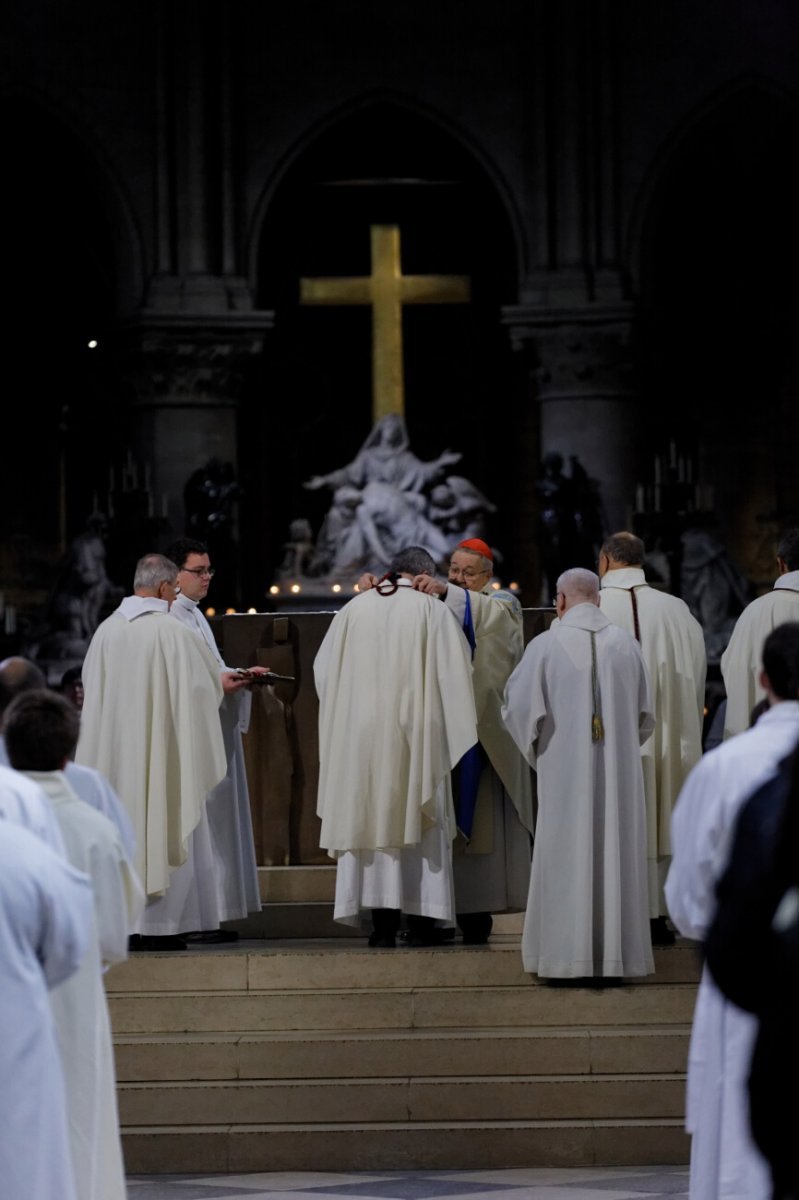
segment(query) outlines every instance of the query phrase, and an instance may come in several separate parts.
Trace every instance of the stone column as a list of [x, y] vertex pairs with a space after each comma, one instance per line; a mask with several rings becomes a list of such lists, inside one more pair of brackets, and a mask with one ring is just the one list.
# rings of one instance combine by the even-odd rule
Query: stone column
[[166, 515], [175, 534], [183, 534], [185, 519], [183, 489], [191, 474], [213, 457], [237, 466], [237, 412], [246, 364], [262, 351], [264, 332], [272, 326], [271, 312], [245, 314], [228, 313], [215, 319], [187, 315], [145, 314], [127, 327], [127, 373], [135, 392], [133, 408], [135, 446], [142, 461], [149, 466], [156, 515]]
[[569, 455], [576, 455], [590, 477], [599, 483], [607, 532], [623, 528], [629, 523], [635, 480], [634, 411], [630, 345], [632, 311], [628, 304], [611, 307], [588, 306], [565, 310], [518, 306], [505, 309], [502, 315], [515, 348], [531, 355], [531, 391], [538, 405], [540, 425], [540, 457], [555, 451], [562, 455], [568, 475]]

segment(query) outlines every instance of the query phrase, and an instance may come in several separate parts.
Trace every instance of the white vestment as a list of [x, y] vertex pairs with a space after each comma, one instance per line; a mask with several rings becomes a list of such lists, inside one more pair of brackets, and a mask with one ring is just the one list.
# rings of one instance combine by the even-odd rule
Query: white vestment
[[9, 1200], [85, 1200], [74, 1188], [63, 1073], [48, 992], [76, 972], [87, 949], [92, 927], [92, 890], [90, 881], [34, 834], [10, 820], [0, 820], [0, 1065], [0, 1193]]
[[[766, 781], [799, 740], [799, 701], [781, 702], [762, 715], [755, 726], [708, 753], [692, 771], [678, 799], [673, 818], [673, 859], [666, 883], [666, 897], [671, 919], [683, 935], [702, 941], [715, 913], [715, 885], [724, 869], [737, 815], [744, 802]], [[750, 1135], [747, 1079], [758, 1020], [724, 999], [706, 970], [702, 970], [689, 1051], [686, 1127], [692, 1135], [690, 1200], [767, 1200], [771, 1193], [770, 1174]]]
[[633, 595], [637, 610], [640, 645], [647, 668], [656, 725], [653, 733], [641, 747], [647, 814], [647, 840], [650, 917], [655, 918], [666, 914], [663, 886], [671, 855], [671, 813], [687, 774], [701, 757], [706, 657], [703, 629], [682, 600], [648, 586], [642, 569], [635, 567], [607, 571], [601, 580], [600, 605], [602, 613], [635, 637]]
[[[83, 667], [85, 698], [76, 761], [101, 771], [119, 795], [133, 824], [136, 838], [136, 869], [149, 899], [163, 895], [170, 883], [170, 874], [186, 860], [189, 835], [199, 824], [208, 792], [225, 776], [226, 764], [218, 711], [222, 693], [217, 666], [207, 649], [179, 623], [169, 619], [166, 602], [135, 596], [126, 598], [118, 611], [101, 623], [92, 640]], [[146, 932], [178, 932], [170, 929]]]
[[45, 791], [59, 823], [70, 863], [90, 877], [94, 898], [93, 929], [87, 952], [77, 972], [50, 993], [65, 1078], [70, 1139], [76, 1188], [80, 1200], [124, 1200], [126, 1193], [117, 1111], [114, 1064], [109, 1016], [102, 976], [104, 968], [127, 957], [128, 936], [138, 922], [144, 902], [143, 892], [114, 824], [75, 796], [63, 772], [26, 772]]
[[24, 827], [48, 844], [57, 853], [64, 855], [65, 851], [60, 829], [45, 795], [40, 787], [21, 773], [5, 765], [0, 765], [0, 819], [5, 819]]
[[[78, 797], [110, 819], [116, 826], [131, 863], [135, 857], [135, 836], [132, 824], [121, 802], [111, 786], [98, 771], [69, 761], [63, 770], [71, 787]], [[0, 733], [0, 765], [10, 766], [4, 737]], [[37, 786], [27, 779], [26, 786], [33, 788]], [[48, 813], [53, 824], [57, 824], [51, 814], [48, 805]]]
[[320, 768], [317, 810], [323, 824], [319, 843], [338, 861], [335, 919], [354, 923], [364, 909], [397, 908], [452, 924], [454, 915], [450, 843], [455, 833], [449, 777], [452, 768], [477, 739], [468, 644], [444, 606], [436, 599], [412, 589], [409, 580], [401, 579], [394, 595], [381, 595], [375, 588], [354, 598], [334, 617], [313, 667], [320, 701], [319, 728]]
[[[148, 932], [215, 929], [224, 921], [242, 918], [252, 911], [259, 911], [261, 905], [243, 750], [242, 737], [250, 722], [251, 693], [241, 689], [234, 694], [224, 696], [219, 711], [227, 763], [226, 777], [210, 791], [200, 824], [190, 839], [187, 862], [174, 873], [167, 895], [148, 909], [146, 924]], [[219, 653], [211, 628], [196, 602], [180, 594], [170, 607], [170, 614], [201, 640], [215, 660], [219, 671], [228, 670]]]
[[721, 669], [727, 696], [724, 730], [725, 739], [749, 728], [752, 709], [766, 696], [758, 678], [762, 669], [762, 649], [767, 636], [780, 624], [799, 621], [799, 569], [782, 575], [775, 582], [771, 592], [752, 601], [738, 618], [729, 643], [721, 659]]
[[[529, 887], [531, 856], [530, 836], [534, 828], [530, 765], [515, 744], [502, 721], [501, 712], [505, 684], [524, 653], [523, 618], [520, 603], [511, 592], [487, 588], [481, 592], [467, 591], [474, 631], [473, 684], [479, 742], [488, 759], [481, 776], [471, 842], [463, 850], [457, 843], [453, 861], [457, 913], [524, 911]], [[444, 601], [463, 629], [467, 595], [465, 588], [449, 583]]]
[[[538, 818], [522, 947], [525, 970], [550, 978], [645, 975], [654, 971], [649, 929], [646, 858], [646, 819], [640, 746], [654, 728], [645, 665], [636, 641], [609, 621], [596, 605], [585, 603], [570, 608], [556, 626], [532, 640], [507, 685], [503, 717], [515, 741], [538, 772]], [[595, 710], [592, 671], [592, 631], [595, 636], [596, 674], [604, 738], [592, 742], [592, 717]]]

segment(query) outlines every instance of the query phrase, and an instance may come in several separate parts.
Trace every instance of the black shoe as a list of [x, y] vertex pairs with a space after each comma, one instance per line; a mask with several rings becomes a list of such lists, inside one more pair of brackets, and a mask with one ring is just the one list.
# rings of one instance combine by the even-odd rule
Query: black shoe
[[369, 935], [368, 942], [368, 946], [372, 948], [396, 948], [396, 936], [381, 934], [376, 931]]
[[453, 938], [455, 932], [447, 928], [435, 925], [435, 918], [411, 914], [407, 916], [407, 934], [405, 940], [406, 944], [412, 947], [422, 947], [439, 946]]
[[181, 935], [130, 935], [129, 940], [129, 951], [134, 952], [185, 951], [187, 947], [185, 937]]
[[239, 935], [238, 931], [232, 930], [224, 930], [220, 928], [216, 930], [191, 932], [183, 936], [190, 945], [217, 944], [228, 944], [233, 943], [239, 940]]
[[456, 919], [462, 933], [463, 945], [487, 945], [493, 926], [493, 919], [490, 913], [484, 912], [457, 914]]
[[675, 934], [669, 926], [665, 916], [661, 916], [650, 920], [650, 927], [651, 939], [653, 946], [657, 945], [662, 946], [671, 945], [675, 945]]
[[372, 916], [373, 931], [368, 940], [368, 946], [375, 948], [396, 948], [396, 935], [399, 928], [401, 914], [398, 909], [372, 909]]

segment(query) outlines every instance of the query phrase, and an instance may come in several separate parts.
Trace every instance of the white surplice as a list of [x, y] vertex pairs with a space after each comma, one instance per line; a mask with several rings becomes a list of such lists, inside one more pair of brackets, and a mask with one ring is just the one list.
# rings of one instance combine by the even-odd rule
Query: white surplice
[[[169, 619], [167, 603], [152, 598], [128, 596], [117, 611], [100, 625], [91, 642], [83, 668], [85, 698], [76, 761], [101, 771], [119, 795], [133, 824], [136, 840], [136, 869], [149, 899], [163, 895], [170, 883], [170, 874], [186, 860], [189, 835], [199, 825], [208, 793], [225, 775], [226, 763], [218, 710], [223, 693], [216, 663], [204, 645], [178, 622]], [[149, 932], [177, 933], [177, 929], [145, 930]]]
[[[117, 828], [131, 863], [135, 857], [135, 835], [132, 824], [120, 800], [106, 779], [99, 772], [87, 767], [70, 762], [64, 767], [64, 772], [74, 792], [84, 801], [110, 819]], [[0, 733], [0, 766], [10, 766], [4, 737]], [[27, 780], [27, 786], [35, 788], [35, 784]]]
[[70, 1139], [76, 1188], [80, 1200], [124, 1200], [126, 1193], [117, 1110], [114, 1063], [109, 1016], [102, 976], [104, 968], [127, 958], [128, 935], [137, 926], [144, 903], [143, 892], [114, 823], [76, 797], [63, 772], [29, 772], [25, 773], [43, 788], [58, 820], [70, 864], [90, 876], [94, 898], [94, 923], [88, 948], [78, 971], [50, 993], [65, 1078]]
[[[708, 753], [691, 772], [674, 809], [672, 835], [673, 859], [666, 883], [666, 897], [671, 918], [683, 935], [702, 941], [715, 913], [715, 885], [724, 869], [737, 815], [745, 801], [775, 772], [777, 765], [799, 741], [799, 702], [789, 701], [778, 704], [762, 715], [755, 726]], [[724, 999], [707, 971], [703, 969], [696, 1005], [689, 1052], [686, 1127], [692, 1135], [690, 1200], [767, 1200], [771, 1193], [770, 1174], [750, 1135], [747, 1081], [757, 1019]]]
[[[464, 847], [457, 843], [453, 860], [457, 913], [524, 911], [529, 885], [531, 859], [530, 837], [534, 830], [531, 771], [528, 763], [515, 744], [502, 721], [501, 713], [505, 684], [524, 653], [523, 618], [520, 602], [511, 592], [486, 588], [481, 591], [468, 590], [468, 597], [474, 631], [473, 684], [479, 741], [487, 759], [480, 781], [471, 842]], [[466, 607], [467, 593], [463, 587], [449, 583], [444, 601], [462, 629]]]
[[451, 924], [454, 920], [451, 843], [455, 831], [449, 777], [452, 768], [477, 739], [468, 644], [449, 613], [438, 600], [412, 589], [409, 580], [401, 579], [395, 593], [382, 596], [375, 588], [352, 599], [334, 618], [315, 661], [314, 671], [319, 700], [320, 777], [317, 810], [322, 822], [320, 844], [338, 861], [335, 919], [352, 922], [371, 907], [396, 908]]
[[776, 581], [771, 592], [752, 601], [738, 618], [729, 643], [721, 659], [721, 669], [727, 696], [724, 730], [725, 739], [749, 728], [752, 709], [766, 696], [758, 678], [762, 669], [762, 649], [767, 636], [780, 624], [799, 621], [799, 569], [782, 575]]
[[637, 609], [641, 649], [646, 663], [656, 724], [654, 732], [641, 746], [647, 814], [647, 841], [650, 918], [667, 914], [663, 886], [671, 855], [671, 816], [676, 799], [689, 772], [701, 756], [706, 658], [703, 629], [682, 600], [647, 585], [643, 569], [635, 567], [610, 570], [601, 578], [600, 611], [634, 637], [633, 592]]
[[[647, 897], [646, 819], [640, 746], [654, 727], [645, 666], [638, 644], [589, 602], [570, 608], [556, 626], [532, 640], [507, 685], [503, 717], [512, 736], [538, 774], [538, 818], [522, 948], [525, 969], [545, 977], [636, 976], [653, 973]], [[597, 674], [604, 738], [593, 742], [592, 631], [595, 635]]]
[[60, 829], [45, 795], [41, 788], [21, 773], [5, 765], [0, 765], [0, 819], [6, 819], [24, 827], [47, 844], [57, 853], [64, 855], [64, 847]]
[[[169, 893], [156, 907], [173, 912], [175, 918], [159, 917], [155, 905], [148, 912], [147, 929], [154, 933], [153, 922], [183, 930], [211, 930], [219, 927], [220, 922], [245, 917], [248, 912], [259, 911], [261, 904], [242, 741], [242, 735], [248, 729], [251, 706], [251, 692], [241, 689], [234, 694], [224, 696], [219, 711], [227, 764], [226, 776], [209, 794], [202, 819], [189, 844], [189, 861], [173, 875]], [[215, 660], [220, 671], [229, 670], [222, 659], [209, 624], [196, 602], [180, 594], [170, 607], [170, 614], [201, 640]]]
[[80, 966], [91, 937], [93, 903], [91, 881], [25, 827], [0, 819], [0, 1085], [0, 1193], [13, 1200], [85, 1200], [74, 1187], [63, 1071], [47, 990], [65, 982]]

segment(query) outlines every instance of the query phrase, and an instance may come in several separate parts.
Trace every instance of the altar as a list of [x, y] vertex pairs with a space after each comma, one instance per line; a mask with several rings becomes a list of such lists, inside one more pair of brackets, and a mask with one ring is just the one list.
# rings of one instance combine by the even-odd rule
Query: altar
[[[227, 615], [213, 624], [226, 663], [239, 667], [266, 665], [279, 674], [293, 676], [294, 683], [281, 683], [255, 691], [249, 732], [243, 737], [257, 860], [260, 866], [330, 865], [330, 859], [319, 846], [320, 823], [316, 815], [318, 772], [318, 705], [313, 676], [313, 660], [334, 615], [333, 611], [293, 612]], [[554, 616], [552, 609], [530, 608], [524, 610], [524, 644], [548, 627]]]

